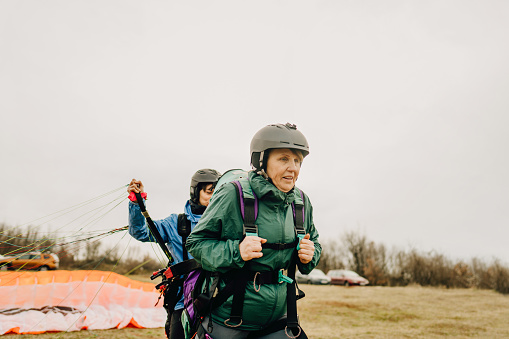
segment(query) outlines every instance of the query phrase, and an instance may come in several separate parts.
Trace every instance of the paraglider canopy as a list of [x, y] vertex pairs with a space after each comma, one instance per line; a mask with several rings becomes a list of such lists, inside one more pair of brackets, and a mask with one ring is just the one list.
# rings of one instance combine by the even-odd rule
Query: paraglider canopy
[[101, 329], [122, 328], [130, 326], [145, 328], [163, 327], [166, 320], [166, 314], [161, 303], [154, 307], [159, 295], [151, 283], [140, 282], [112, 272], [98, 271], [45, 271], [43, 272], [0, 272], [0, 293], [2, 300], [0, 307], [0, 335], [8, 333], [41, 333], [49, 331], [76, 331], [84, 329]]

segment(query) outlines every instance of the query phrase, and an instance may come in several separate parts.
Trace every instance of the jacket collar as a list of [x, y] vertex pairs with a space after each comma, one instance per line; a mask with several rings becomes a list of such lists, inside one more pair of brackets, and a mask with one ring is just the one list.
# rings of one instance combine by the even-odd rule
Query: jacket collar
[[282, 202], [290, 204], [295, 201], [295, 195], [294, 188], [287, 193], [281, 191], [273, 184], [266, 179], [262, 175], [257, 174], [253, 171], [249, 171], [249, 181], [252, 189], [259, 199], [262, 199], [274, 202], [275, 203], [282, 203]]
[[184, 209], [188, 219], [189, 220], [196, 223], [199, 221], [202, 215], [197, 215], [192, 213], [190, 201], [188, 200], [186, 203], [185, 207]]

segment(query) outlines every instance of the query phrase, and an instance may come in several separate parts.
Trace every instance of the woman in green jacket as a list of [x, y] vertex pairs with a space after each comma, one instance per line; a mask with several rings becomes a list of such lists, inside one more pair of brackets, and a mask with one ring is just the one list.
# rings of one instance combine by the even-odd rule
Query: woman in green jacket
[[[211, 319], [206, 319], [202, 324], [212, 338], [245, 338], [256, 333], [258, 338], [306, 338], [299, 326], [297, 333], [293, 333], [284, 326], [272, 326], [285, 320], [287, 312], [287, 283], [292, 281], [281, 274], [296, 264], [301, 273], [308, 274], [319, 262], [321, 247], [318, 241], [319, 236], [313, 222], [313, 211], [309, 198], [294, 186], [299, 175], [303, 158], [309, 154], [309, 146], [303, 134], [293, 125], [286, 123], [266, 126], [256, 133], [251, 142], [251, 163], [254, 170], [249, 172], [248, 179], [242, 183], [242, 189], [253, 193], [258, 199], [258, 211], [256, 220], [257, 234], [245, 234], [243, 218], [240, 210], [237, 189], [233, 184], [225, 184], [216, 190], [205, 213], [187, 240], [186, 246], [188, 250], [200, 263], [204, 270], [221, 273], [218, 287], [219, 293], [225, 287], [229, 279], [238, 279], [239, 275], [248, 278], [247, 282], [239, 283], [245, 291], [241, 308], [241, 319], [233, 321], [232, 315], [238, 307], [234, 302], [232, 296], [211, 312]], [[292, 203], [298, 201], [303, 203], [305, 236], [297, 237]]]

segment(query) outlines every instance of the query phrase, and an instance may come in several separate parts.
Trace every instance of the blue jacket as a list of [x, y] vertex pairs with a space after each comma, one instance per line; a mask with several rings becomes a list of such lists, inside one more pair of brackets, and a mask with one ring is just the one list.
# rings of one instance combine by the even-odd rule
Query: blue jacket
[[[164, 242], [167, 243], [171, 253], [176, 263], [183, 261], [183, 256], [182, 239], [177, 230], [178, 214], [172, 214], [168, 217], [160, 220], [153, 220]], [[143, 242], [157, 242], [150, 234], [144, 217], [137, 203], [129, 202], [129, 234], [136, 239]], [[191, 206], [189, 201], [187, 201], [184, 210], [187, 217], [191, 222], [191, 231], [195, 227], [202, 216], [191, 213]], [[181, 309], [184, 307], [183, 298], [175, 305], [175, 310]], [[193, 258], [189, 253], [189, 259]]]

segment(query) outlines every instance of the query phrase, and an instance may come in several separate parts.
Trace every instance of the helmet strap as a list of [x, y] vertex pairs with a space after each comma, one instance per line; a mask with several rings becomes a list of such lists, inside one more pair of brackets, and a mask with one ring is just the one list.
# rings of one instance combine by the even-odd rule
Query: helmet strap
[[260, 175], [263, 177], [267, 180], [270, 180], [269, 176], [267, 174], [264, 169], [262, 169], [256, 173]]
[[258, 168], [259, 168], [263, 171], [265, 167], [264, 164], [265, 150], [264, 150], [260, 152], [259, 160], [259, 164]]

